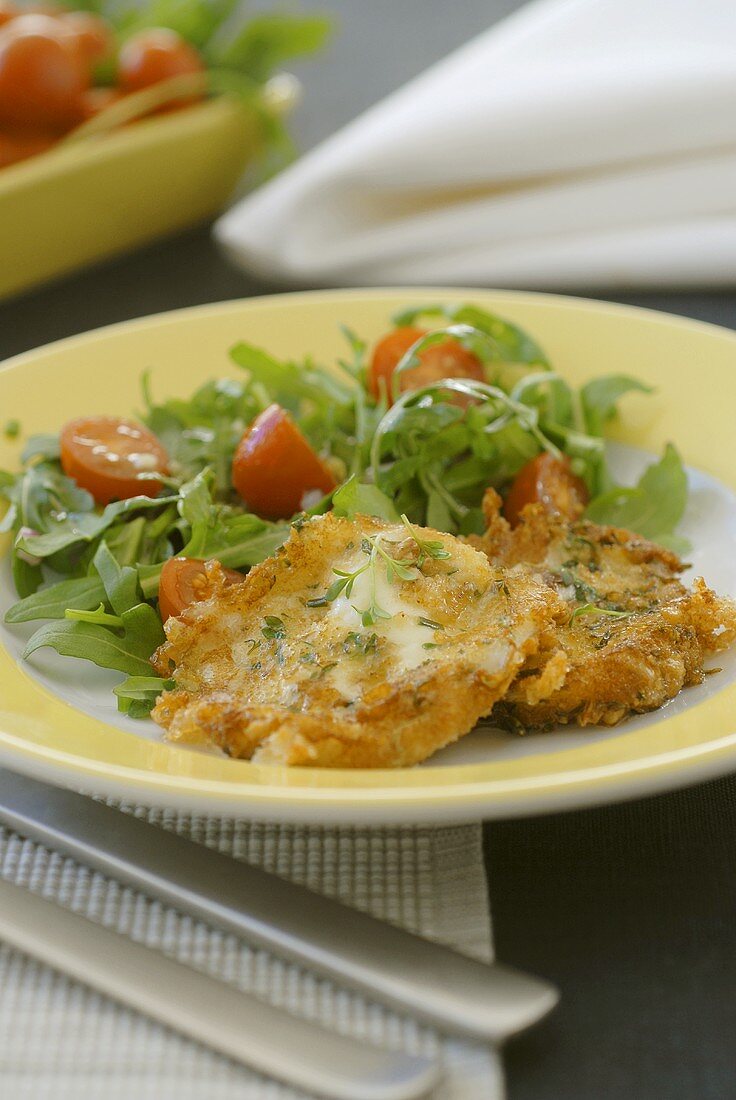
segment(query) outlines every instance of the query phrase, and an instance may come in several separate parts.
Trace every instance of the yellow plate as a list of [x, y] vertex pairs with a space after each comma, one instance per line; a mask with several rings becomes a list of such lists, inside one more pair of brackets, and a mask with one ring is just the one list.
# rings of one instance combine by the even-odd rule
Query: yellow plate
[[[115, 132], [74, 143], [60, 145], [46, 153], [0, 172], [0, 299], [34, 285], [126, 251], [209, 218], [224, 206], [259, 145], [259, 126], [254, 108], [236, 100], [222, 97], [198, 106], [132, 124]], [[279, 113], [289, 108], [295, 87], [282, 80], [264, 91], [264, 105]]]
[[[156, 804], [270, 820], [355, 823], [424, 822], [516, 815], [614, 800], [677, 786], [736, 768], [736, 688], [733, 671], [708, 678], [707, 686], [684, 693], [671, 707], [614, 731], [551, 735], [517, 741], [497, 735], [476, 745], [471, 758], [395, 771], [339, 771], [261, 767], [163, 744], [149, 728], [145, 736], [94, 718], [74, 704], [63, 683], [56, 693], [17, 661], [10, 630], [3, 628], [0, 650], [0, 763], [57, 783]], [[139, 404], [139, 376], [143, 367], [152, 367], [156, 395], [184, 395], [209, 376], [236, 374], [226, 355], [230, 345], [243, 337], [281, 356], [312, 354], [327, 361], [344, 352], [337, 326], [342, 322], [370, 340], [382, 332], [395, 309], [423, 301], [471, 299], [528, 328], [547, 350], [553, 362], [574, 384], [604, 372], [627, 371], [658, 388], [655, 398], [627, 398], [619, 439], [657, 452], [669, 438], [676, 441], [689, 464], [724, 484], [706, 480], [696, 495], [705, 509], [731, 510], [736, 474], [733, 410], [736, 405], [736, 335], [718, 328], [645, 311], [551, 296], [426, 289], [324, 292], [278, 296], [188, 310], [116, 326], [12, 359], [0, 372], [0, 409], [22, 420], [23, 434], [54, 431], [68, 418], [94, 412], [130, 414]], [[20, 443], [0, 442], [0, 468], [16, 467]], [[98, 672], [84, 662], [66, 661], [69, 678]]]

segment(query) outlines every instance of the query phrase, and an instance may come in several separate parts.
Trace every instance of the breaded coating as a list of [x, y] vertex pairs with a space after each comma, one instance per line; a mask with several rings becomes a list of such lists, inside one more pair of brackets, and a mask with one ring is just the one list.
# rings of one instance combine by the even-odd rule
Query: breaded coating
[[[239, 586], [218, 584], [218, 563], [207, 566], [217, 586], [214, 597], [193, 605], [166, 625], [167, 640], [153, 659], [158, 672], [175, 677], [177, 688], [159, 698], [152, 715], [174, 740], [215, 744], [231, 755], [263, 763], [340, 767], [383, 768], [416, 764], [469, 731], [502, 698], [521, 667], [542, 647], [550, 652], [552, 627], [566, 612], [556, 592], [522, 567], [501, 571], [476, 550], [448, 534], [360, 517], [353, 521], [328, 514], [298, 526], [278, 554], [254, 568]], [[335, 586], [353, 573], [353, 584], [336, 593]], [[400, 562], [398, 572], [386, 559]]]
[[683, 687], [703, 682], [707, 657], [728, 648], [736, 637], [736, 605], [729, 599], [717, 596], [700, 578], [689, 591], [678, 578], [685, 566], [675, 554], [630, 532], [551, 514], [538, 504], [529, 505], [522, 511], [520, 524], [512, 530], [500, 513], [500, 497], [491, 489], [483, 500], [488, 529], [482, 537], [469, 537], [471, 544], [485, 552], [494, 565], [506, 568], [525, 563], [567, 603], [566, 623], [557, 630], [556, 653], [539, 652], [529, 659], [501, 705], [494, 711], [494, 719], [518, 729], [569, 723], [613, 726], [629, 715], [656, 709], [678, 694]]

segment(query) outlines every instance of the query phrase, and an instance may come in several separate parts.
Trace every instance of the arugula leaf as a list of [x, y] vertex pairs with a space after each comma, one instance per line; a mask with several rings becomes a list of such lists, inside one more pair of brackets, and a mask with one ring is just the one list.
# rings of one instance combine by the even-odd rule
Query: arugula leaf
[[672, 536], [683, 515], [687, 501], [687, 477], [679, 453], [671, 443], [666, 446], [662, 459], [646, 469], [634, 488], [618, 487], [600, 495], [590, 502], [585, 515], [593, 522], [626, 528], [663, 545], [684, 550], [688, 544], [683, 540]]
[[91, 610], [98, 606], [105, 598], [105, 590], [100, 578], [93, 576], [61, 581], [18, 601], [7, 610], [4, 619], [6, 623], [13, 624], [42, 619], [63, 619], [67, 608], [74, 607], [84, 610]]
[[104, 541], [98, 548], [93, 560], [93, 564], [103, 584], [107, 600], [115, 613], [120, 616], [139, 602], [137, 573], [135, 569], [128, 566], [121, 567]]
[[580, 394], [587, 430], [593, 435], [602, 436], [605, 424], [615, 416], [617, 403], [621, 397], [630, 392], [653, 393], [653, 388], [630, 376], [621, 374], [598, 377], [589, 382], [582, 387]]
[[116, 670], [131, 676], [151, 674], [149, 658], [164, 639], [160, 618], [149, 604], [140, 604], [121, 614], [122, 632], [93, 623], [72, 620], [52, 621], [39, 628], [32, 636], [22, 654], [26, 660], [41, 647], [51, 647], [59, 654], [86, 660], [100, 667]]
[[234, 363], [249, 373], [251, 379], [266, 388], [270, 401], [275, 401], [294, 412], [299, 412], [298, 399], [308, 399], [323, 404], [330, 401], [345, 404], [351, 403], [355, 388], [353, 382], [344, 382], [335, 374], [321, 369], [311, 362], [302, 365], [277, 359], [256, 346], [241, 341], [231, 349], [230, 356]]
[[376, 516], [391, 522], [399, 522], [399, 514], [392, 500], [376, 486], [359, 482], [356, 476], [352, 476], [339, 488], [334, 493], [332, 498], [334, 514], [352, 519], [357, 514]]
[[30, 562], [15, 553], [12, 559], [12, 574], [15, 587], [18, 594], [21, 598], [29, 597], [36, 592], [43, 579], [42, 571], [37, 563]]
[[274, 401], [290, 412], [298, 421], [300, 429], [318, 451], [327, 450], [335, 457], [340, 458], [351, 472], [360, 472], [367, 461], [371, 435], [381, 413], [369, 399], [361, 383], [340, 367], [327, 371], [309, 359], [300, 364], [278, 360], [261, 349], [242, 342], [231, 348], [230, 356], [236, 364], [247, 371], [253, 391], [261, 395], [263, 408]]
[[224, 499], [230, 492], [230, 469], [235, 448], [245, 428], [264, 407], [264, 401], [249, 384], [230, 379], [211, 380], [200, 386], [188, 400], [173, 398], [161, 404], [154, 404], [150, 388], [150, 374], [143, 375], [143, 393], [146, 406], [144, 421], [164, 445], [183, 481], [191, 480], [207, 466], [214, 471], [216, 495]]
[[[178, 511], [181, 516], [192, 529], [192, 534], [190, 542], [201, 541], [204, 545], [207, 530], [213, 523], [216, 511], [211, 495], [210, 486], [211, 479], [209, 470], [205, 470], [181, 487], [177, 504]], [[190, 556], [199, 556], [190, 549]]]
[[[371, 447], [371, 470], [378, 487], [392, 498], [398, 510], [407, 514], [413, 522], [435, 526], [455, 534], [460, 528], [469, 509], [478, 507], [488, 485], [500, 486], [543, 448], [558, 455], [554, 440], [539, 427], [539, 410], [514, 400], [500, 388], [476, 381], [449, 379], [401, 395], [376, 426]], [[475, 404], [465, 411], [446, 400], [447, 393], [473, 397]]]
[[[253, 566], [273, 554], [287, 539], [291, 529], [289, 523], [267, 523], [250, 514], [230, 513], [215, 522], [204, 538], [194, 536], [181, 552], [183, 556], [217, 559], [224, 566], [237, 569]], [[138, 577], [141, 589], [146, 600], [156, 598], [163, 562], [138, 567]]]
[[[35, 518], [46, 530], [39, 534], [18, 534], [15, 547], [37, 558], [47, 558], [66, 548], [80, 543], [91, 542], [108, 529], [115, 520], [132, 512], [157, 508], [177, 500], [177, 495], [155, 498], [139, 496], [109, 503], [101, 514], [90, 511], [70, 511], [59, 513], [63, 518], [53, 518], [39, 513]], [[28, 520], [29, 526], [34, 527], [33, 522]], [[32, 468], [30, 475], [38, 468]]]
[[112, 688], [117, 699], [118, 710], [132, 718], [137, 719], [148, 717], [159, 695], [164, 691], [172, 690], [175, 686], [175, 681], [152, 676], [131, 676], [124, 681]]
[[24, 465], [37, 460], [52, 462], [58, 460], [60, 456], [60, 443], [58, 435], [42, 434], [30, 436], [21, 454], [21, 460]]
[[453, 324], [469, 326], [485, 334], [492, 342], [491, 359], [504, 362], [533, 364], [547, 367], [549, 363], [545, 353], [533, 338], [524, 330], [510, 322], [496, 315], [469, 304], [460, 305], [432, 305], [416, 307], [402, 311], [391, 318], [396, 326], [412, 325], [421, 318], [435, 316], [445, 318]]

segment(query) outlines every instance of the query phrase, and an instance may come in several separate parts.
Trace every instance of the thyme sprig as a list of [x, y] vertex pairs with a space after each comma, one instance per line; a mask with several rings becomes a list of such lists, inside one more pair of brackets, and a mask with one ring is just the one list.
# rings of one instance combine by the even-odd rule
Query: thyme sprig
[[401, 519], [409, 534], [419, 549], [419, 557], [417, 563], [417, 568], [421, 569], [422, 565], [427, 558], [438, 560], [445, 560], [451, 557], [450, 552], [446, 550], [443, 544], [440, 540], [427, 540], [422, 538], [415, 527], [409, 520], [406, 514], [402, 514]]
[[365, 573], [369, 574], [369, 603], [366, 609], [354, 608], [364, 627], [374, 626], [379, 619], [391, 619], [391, 614], [379, 605], [377, 594], [376, 567], [380, 564], [385, 565], [387, 582], [391, 584], [395, 581], [414, 582], [420, 577], [423, 564], [429, 559], [446, 559], [451, 556], [440, 540], [424, 540], [406, 516], [402, 516], [402, 521], [417, 549], [415, 556], [409, 560], [398, 558], [387, 549], [381, 532], [373, 536], [365, 536], [361, 542], [361, 549], [368, 559], [352, 572], [333, 567], [333, 572], [337, 578], [322, 595], [307, 601], [307, 606], [314, 608], [327, 606], [343, 594], [350, 600], [356, 580]]

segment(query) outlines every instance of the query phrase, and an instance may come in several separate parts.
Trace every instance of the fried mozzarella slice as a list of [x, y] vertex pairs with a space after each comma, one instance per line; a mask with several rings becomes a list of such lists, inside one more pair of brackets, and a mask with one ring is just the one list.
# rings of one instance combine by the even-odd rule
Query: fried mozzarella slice
[[483, 536], [468, 539], [497, 567], [510, 568], [523, 563], [534, 569], [538, 577], [566, 602], [567, 614], [555, 637], [556, 653], [539, 652], [531, 657], [493, 717], [513, 727], [542, 727], [573, 722], [579, 725], [615, 725], [629, 715], [656, 709], [677, 695], [683, 687], [703, 682], [707, 658], [729, 647], [736, 637], [736, 603], [717, 595], [699, 578], [689, 590], [678, 578], [685, 567], [675, 554], [626, 530], [563, 517], [533, 503], [522, 510], [520, 524], [512, 529], [500, 513], [501, 500], [492, 489], [483, 500], [488, 529]]
[[298, 525], [278, 554], [255, 567], [240, 585], [225, 586], [217, 562], [208, 565], [216, 594], [166, 622], [167, 639], [153, 659], [159, 673], [174, 677], [177, 688], [160, 696], [152, 715], [175, 741], [212, 743], [231, 755], [263, 763], [336, 767], [384, 768], [416, 764], [471, 730], [503, 696], [520, 669], [544, 645], [549, 650], [549, 633], [564, 609], [555, 591], [523, 568], [500, 570], [483, 554], [449, 534], [365, 517], [350, 520], [327, 514]]

